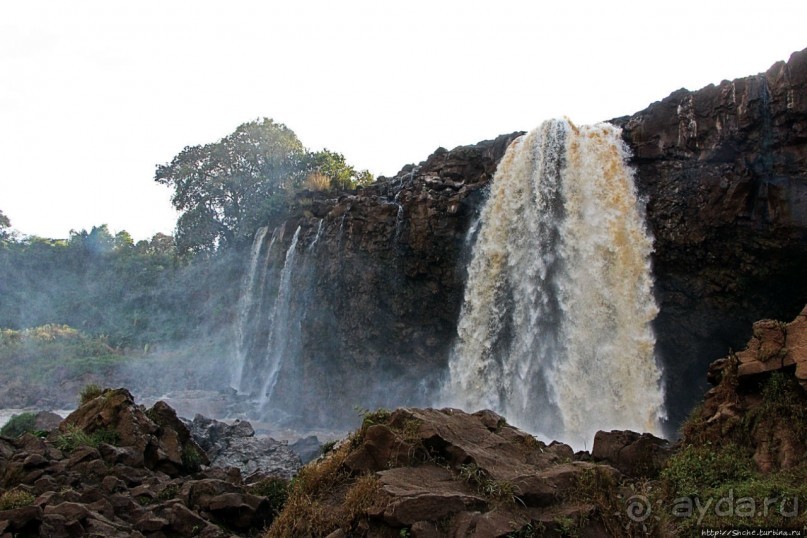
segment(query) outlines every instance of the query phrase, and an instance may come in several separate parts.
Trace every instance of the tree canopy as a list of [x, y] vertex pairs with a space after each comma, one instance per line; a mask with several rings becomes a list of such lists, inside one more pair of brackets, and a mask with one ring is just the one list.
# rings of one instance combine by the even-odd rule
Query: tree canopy
[[248, 237], [264, 222], [284, 196], [302, 182], [301, 164], [306, 153], [297, 136], [286, 126], [265, 118], [240, 125], [234, 132], [217, 142], [200, 146], [185, 147], [169, 164], [157, 166], [155, 180], [174, 189], [172, 204], [181, 212], [176, 229], [176, 240], [180, 251], [195, 251], [214, 250], [218, 247]]
[[0, 240], [6, 239], [9, 235], [8, 229], [10, 228], [11, 224], [10, 219], [4, 214], [2, 210], [0, 210]]
[[177, 248], [182, 252], [211, 252], [226, 246], [250, 242], [255, 232], [283, 208], [293, 193], [301, 189], [306, 179], [314, 171], [328, 178], [328, 188], [350, 188], [373, 181], [368, 171], [358, 172], [346, 163], [343, 155], [328, 150], [308, 152], [291, 129], [266, 117], [240, 125], [233, 133], [214, 143], [184, 148], [170, 163], [157, 166], [155, 181], [173, 188], [172, 203], [180, 212], [175, 235]]

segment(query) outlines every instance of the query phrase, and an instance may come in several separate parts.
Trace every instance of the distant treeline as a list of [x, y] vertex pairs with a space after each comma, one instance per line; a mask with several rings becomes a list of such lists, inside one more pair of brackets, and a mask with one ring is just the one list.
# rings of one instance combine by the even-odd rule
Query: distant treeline
[[7, 238], [0, 242], [0, 328], [21, 329], [55, 323], [68, 325], [89, 334], [106, 337], [110, 345], [123, 348], [152, 346], [157, 343], [187, 339], [200, 332], [211, 332], [227, 324], [237, 301], [241, 265], [233, 251], [211, 256], [179, 256], [171, 236], [157, 234], [151, 240], [134, 243], [128, 233], [121, 232], [113, 236], [104, 224], [87, 231], [73, 232], [67, 240], [27, 237], [20, 239]]

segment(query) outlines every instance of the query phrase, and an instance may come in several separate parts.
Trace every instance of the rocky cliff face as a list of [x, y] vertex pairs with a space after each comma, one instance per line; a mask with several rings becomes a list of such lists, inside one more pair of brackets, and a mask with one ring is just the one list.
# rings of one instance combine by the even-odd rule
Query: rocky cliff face
[[[334, 198], [332, 193], [306, 193], [299, 197], [293, 216], [266, 236], [268, 266], [256, 313], [274, 311], [276, 323], [284, 325], [281, 332], [272, 334], [264, 323], [250, 330], [242, 346], [246, 359], [242, 387], [266, 375], [267, 364], [276, 359], [281, 363], [277, 380], [267, 407], [282, 406], [293, 423], [326, 426], [354, 424], [356, 417], [354, 406], [368, 407], [427, 404], [432, 401], [454, 337], [463, 292], [465, 259], [469, 251], [468, 233], [500, 158], [517, 133], [449, 151], [440, 148], [422, 164], [407, 166], [393, 178], [382, 178], [372, 186]], [[268, 346], [283, 349], [281, 357], [263, 357]], [[296, 256], [291, 260], [287, 255], [296, 234]], [[290, 280], [284, 304], [283, 269]]]
[[702, 374], [710, 361], [725, 354], [730, 348], [739, 349], [747, 339], [752, 321], [765, 317], [789, 319], [798, 313], [807, 296], [804, 268], [807, 261], [807, 50], [793, 54], [788, 62], [778, 62], [763, 74], [709, 86], [694, 92], [679, 90], [635, 115], [613, 121], [623, 127], [624, 138], [633, 151], [638, 187], [647, 201], [647, 217], [655, 238], [654, 272], [661, 311], [656, 321], [657, 349], [664, 365], [671, 422], [678, 423], [703, 390]]
[[[357, 404], [365, 407], [431, 404], [453, 343], [462, 299], [466, 265], [485, 189], [514, 134], [449, 151], [439, 149], [425, 161], [351, 194], [307, 193], [300, 197], [291, 217], [264, 237], [268, 268], [259, 297], [265, 312], [283, 311], [281, 330], [272, 334], [254, 323], [242, 345], [246, 386], [277, 364], [277, 379], [265, 408], [281, 405], [295, 422], [324, 425], [356, 420], [350, 409]], [[746, 341], [751, 321], [764, 317], [791, 318], [807, 300], [807, 284], [803, 269], [807, 261], [807, 49], [761, 74], [694, 91], [680, 90], [632, 116], [611, 120], [623, 128], [623, 138], [631, 149], [640, 193], [647, 201], [647, 219], [655, 237], [654, 272], [661, 311], [656, 321], [657, 349], [664, 368], [669, 417], [673, 426], [679, 423], [703, 391], [703, 373], [710, 362]], [[290, 264], [288, 250], [296, 235], [296, 253], [286, 272], [289, 293], [283, 294], [283, 269]], [[273, 357], [264, 357], [267, 347], [282, 350]]]

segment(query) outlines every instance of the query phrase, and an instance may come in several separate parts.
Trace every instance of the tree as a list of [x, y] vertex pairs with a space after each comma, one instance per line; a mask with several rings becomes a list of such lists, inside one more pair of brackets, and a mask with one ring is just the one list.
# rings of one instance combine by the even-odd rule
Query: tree
[[[84, 228], [80, 231], [71, 230], [68, 242], [68, 246], [83, 255], [94, 256], [107, 253], [113, 250], [116, 246], [116, 237], [112, 235], [105, 223], [99, 226], [93, 226], [89, 233]], [[130, 235], [125, 231], [117, 236], [122, 237]], [[131, 241], [131, 236], [128, 240]]]
[[173, 188], [172, 205], [181, 212], [177, 223], [175, 241], [180, 252], [209, 252], [225, 246], [250, 241], [255, 231], [283, 206], [288, 196], [300, 186], [305, 176], [305, 163], [306, 151], [294, 132], [282, 124], [264, 118], [240, 125], [233, 133], [214, 143], [184, 148], [170, 163], [157, 166], [155, 181]]
[[4, 214], [2, 210], [0, 210], [0, 241], [7, 239], [11, 234], [7, 231], [11, 226], [10, 219]]

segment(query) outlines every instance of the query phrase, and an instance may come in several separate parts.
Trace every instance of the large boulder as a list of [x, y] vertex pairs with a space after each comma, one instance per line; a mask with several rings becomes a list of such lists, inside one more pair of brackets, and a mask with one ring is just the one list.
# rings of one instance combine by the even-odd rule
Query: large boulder
[[655, 477], [659, 474], [667, 460], [673, 453], [673, 447], [670, 442], [648, 433], [639, 433], [631, 431], [620, 431], [614, 430], [610, 432], [599, 431], [595, 434], [591, 456], [596, 461], [606, 462], [628, 476], [636, 477], [640, 476]]
[[56, 435], [63, 435], [79, 430], [89, 435], [109, 434], [117, 446], [127, 450], [130, 465], [136, 466], [142, 464], [151, 469], [159, 470], [171, 476], [197, 470], [199, 466], [210, 464], [206, 454], [191, 437], [190, 433], [171, 408], [162, 402], [157, 402], [151, 409], [146, 410], [135, 404], [134, 398], [127, 389], [106, 389], [98, 396], [86, 402], [63, 420]]
[[457, 409], [427, 409], [405, 408], [391, 412], [368, 413], [360, 430], [322, 458], [301, 471], [291, 497], [267, 536], [329, 535], [336, 536], [370, 535], [453, 536], [498, 537], [525, 535], [540, 528], [551, 535], [573, 532], [583, 536], [601, 536], [607, 523], [613, 524], [614, 507], [600, 508], [595, 501], [596, 496], [617, 500], [620, 472], [608, 465], [574, 460], [572, 448], [560, 443], [546, 444], [507, 424], [504, 418], [488, 410], [470, 414]]

